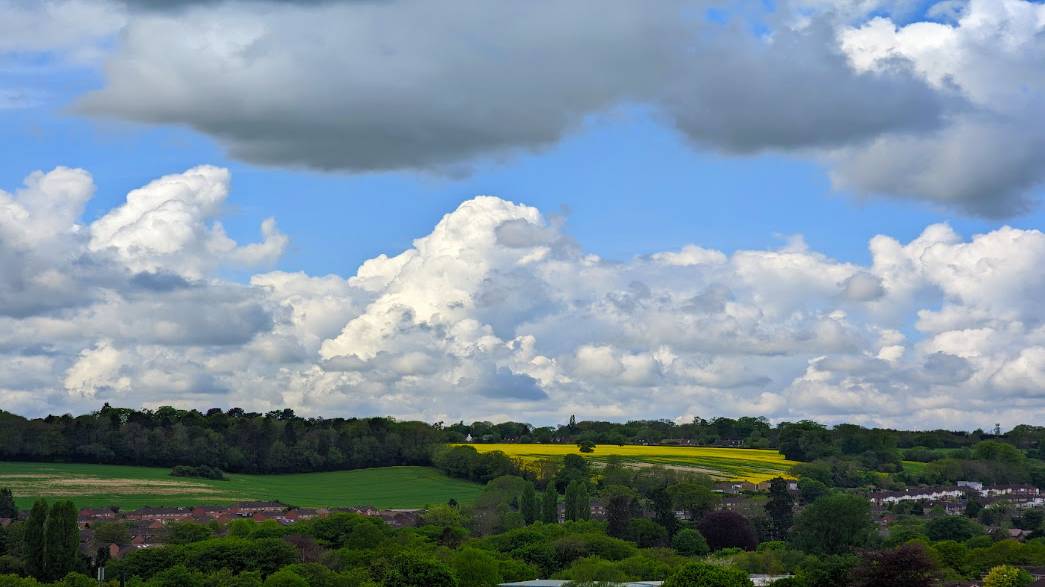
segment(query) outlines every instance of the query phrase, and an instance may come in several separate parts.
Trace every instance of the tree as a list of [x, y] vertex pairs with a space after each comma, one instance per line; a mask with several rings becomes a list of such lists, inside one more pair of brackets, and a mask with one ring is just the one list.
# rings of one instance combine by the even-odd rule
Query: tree
[[689, 481], [685, 481], [670, 486], [667, 490], [675, 505], [684, 510], [690, 520], [698, 520], [706, 513], [712, 510], [720, 499], [718, 495], [714, 493], [708, 484]]
[[802, 504], [808, 504], [830, 493], [830, 489], [824, 482], [814, 479], [805, 477], [798, 480], [798, 486], [800, 494], [800, 499]]
[[45, 544], [45, 527], [48, 510], [48, 505], [45, 500], [39, 499], [33, 504], [24, 528], [24, 538], [25, 553], [24, 560], [26, 572], [30, 575], [39, 578], [44, 578], [45, 566], [44, 562]]
[[926, 536], [934, 541], [951, 540], [962, 542], [983, 533], [982, 527], [975, 522], [962, 516], [942, 516], [931, 520], [926, 524], [925, 529]]
[[264, 582], [264, 587], [309, 587], [310, 583], [304, 578], [289, 569], [281, 569], [267, 578]]
[[193, 522], [183, 521], [168, 524], [167, 529], [167, 542], [174, 544], [186, 544], [203, 541], [211, 537], [213, 533], [211, 529], [207, 526]]
[[715, 566], [705, 563], [689, 563], [681, 567], [663, 582], [663, 587], [752, 587], [753, 585], [746, 572], [738, 568]]
[[667, 532], [669, 537], [674, 536], [678, 528], [678, 523], [672, 498], [665, 487], [659, 487], [652, 492], [651, 498], [654, 514], [654, 518], [657, 523], [664, 527]]
[[861, 557], [861, 561], [854, 570], [853, 587], [924, 587], [935, 584], [938, 574], [937, 565], [924, 546], [918, 543], [908, 543], [892, 549], [865, 552]]
[[520, 499], [520, 511], [527, 525], [534, 523], [538, 518], [538, 507], [535, 489], [532, 482], [527, 481], [523, 489]]
[[498, 561], [493, 555], [484, 550], [472, 548], [464, 548], [454, 554], [451, 560], [451, 564], [460, 587], [484, 587], [501, 583], [503, 578], [499, 568]]
[[809, 557], [798, 566], [795, 576], [797, 583], [803, 587], [836, 587], [848, 584], [853, 567], [858, 563], [858, 558], [850, 554], [844, 555], [830, 555], [822, 557]]
[[549, 482], [544, 492], [541, 502], [541, 521], [545, 523], [558, 523], [558, 494], [554, 483]]
[[758, 543], [757, 535], [750, 521], [739, 513], [724, 510], [712, 512], [704, 516], [697, 526], [713, 551], [725, 548], [740, 548], [746, 550], [754, 550]]
[[574, 480], [568, 485], [564, 496], [565, 512], [565, 520], [570, 521], [585, 520], [590, 519], [590, 500], [586, 483], [578, 480]]
[[638, 495], [632, 489], [619, 485], [612, 485], [602, 491], [601, 500], [606, 510], [607, 528], [607, 534], [619, 538], [626, 538], [628, 534], [628, 528], [633, 516], [634, 505]]
[[457, 581], [447, 565], [439, 561], [415, 552], [403, 552], [393, 557], [384, 573], [382, 584], [387, 587], [457, 587]]
[[585, 453], [591, 453], [595, 451], [596, 445], [592, 440], [586, 439], [578, 442], [577, 445], [580, 452]]
[[872, 535], [873, 525], [870, 515], [870, 506], [867, 500], [854, 495], [840, 493], [820, 498], [808, 506], [797, 516], [792, 533], [792, 540], [799, 549], [807, 552], [819, 554], [841, 554], [866, 544]]
[[130, 530], [125, 524], [118, 522], [100, 522], [93, 527], [94, 539], [94, 543], [96, 547], [101, 547], [116, 544], [122, 546], [130, 544], [131, 538]]
[[628, 524], [626, 533], [628, 538], [642, 548], [649, 548], [663, 546], [668, 543], [668, 535], [665, 529], [654, 521], [644, 517], [635, 517], [630, 520]]
[[79, 563], [79, 529], [77, 523], [78, 511], [73, 503], [68, 501], [54, 503], [51, 507], [45, 522], [44, 533], [44, 554], [43, 575], [51, 580], [59, 579], [77, 568]]
[[992, 568], [985, 577], [983, 583], [984, 587], [1024, 587], [1033, 583], [1033, 578], [1030, 573], [1023, 569], [1009, 565], [1000, 565]]
[[788, 490], [788, 481], [778, 477], [770, 481], [769, 497], [765, 506], [765, 510], [770, 520], [771, 540], [781, 540], [785, 538], [793, 523], [794, 515], [794, 499]]
[[704, 537], [698, 531], [688, 528], [684, 528], [676, 533], [672, 540], [672, 546], [679, 554], [687, 556], [701, 556], [708, 553], [710, 549]]
[[18, 511], [15, 503], [11, 489], [4, 487], [6, 488], [0, 488], [0, 518], [6, 518], [13, 519], [17, 518]]

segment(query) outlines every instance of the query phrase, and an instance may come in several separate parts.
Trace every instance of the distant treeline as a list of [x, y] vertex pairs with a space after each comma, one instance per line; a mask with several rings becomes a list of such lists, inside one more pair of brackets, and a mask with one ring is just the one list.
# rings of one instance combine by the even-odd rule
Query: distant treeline
[[[106, 404], [100, 411], [79, 416], [65, 415], [28, 419], [0, 410], [0, 460], [79, 462], [171, 467], [204, 465], [230, 472], [282, 473], [350, 469], [398, 465], [431, 465], [436, 446], [459, 442], [575, 443], [587, 441], [597, 444], [680, 444], [778, 449], [790, 460], [819, 461], [835, 458], [855, 460], [868, 469], [889, 472], [903, 459], [927, 462], [964, 458], [982, 441], [995, 440], [1010, 445], [1029, 458], [1041, 459], [1045, 442], [1045, 428], [1022, 425], [1006, 433], [872, 429], [847, 424], [829, 427], [808, 421], [771, 425], [766, 419], [753, 417], [701, 419], [679, 424], [669, 420], [645, 420], [622, 423], [571, 420], [563, 425], [539, 427], [519, 422], [452, 424], [399, 421], [392, 418], [302, 418], [289, 409], [261, 414], [240, 409], [198, 411], [163, 407], [153, 410], [114, 408]], [[488, 477], [487, 470], [500, 472], [506, 465], [490, 457], [476, 477]]]
[[398, 465], [428, 465], [433, 446], [444, 442], [445, 434], [437, 428], [422, 422], [398, 422], [389, 418], [345, 419], [307, 419], [296, 416], [291, 409], [263, 414], [246, 412], [241, 409], [198, 411], [161, 407], [155, 410], [116, 409], [107, 405], [97, 412], [79, 416], [62, 415], [30, 420], [0, 410], [0, 460], [81, 462], [164, 467], [205, 465], [229, 472], [266, 473], [301, 472], [365, 468]]

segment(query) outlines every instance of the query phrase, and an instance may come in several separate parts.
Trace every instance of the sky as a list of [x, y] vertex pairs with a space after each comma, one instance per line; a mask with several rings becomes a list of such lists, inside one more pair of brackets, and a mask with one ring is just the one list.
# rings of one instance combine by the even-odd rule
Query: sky
[[0, 408], [29, 416], [95, 410], [103, 403], [135, 407], [293, 409], [305, 415], [560, 423], [569, 419], [690, 419], [745, 415], [914, 428], [968, 429], [1045, 422], [1045, 94], [1045, 4], [1028, 0], [697, 0], [494, 3], [465, 0], [0, 0]]

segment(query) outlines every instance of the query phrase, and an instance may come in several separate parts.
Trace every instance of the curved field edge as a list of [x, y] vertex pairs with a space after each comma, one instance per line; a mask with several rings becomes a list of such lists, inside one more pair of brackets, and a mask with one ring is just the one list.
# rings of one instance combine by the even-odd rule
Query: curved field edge
[[19, 507], [27, 509], [36, 498], [71, 499], [80, 507], [106, 507], [114, 504], [126, 510], [146, 506], [185, 506], [255, 500], [276, 500], [291, 505], [305, 507], [343, 507], [369, 505], [380, 508], [412, 508], [446, 502], [452, 498], [462, 503], [472, 502], [483, 488], [474, 482], [451, 478], [436, 469], [425, 467], [392, 467], [313, 473], [270, 475], [229, 474], [227, 481], [171, 477], [167, 468], [84, 464], [0, 462], [0, 487], [11, 487]]
[[794, 478], [788, 471], [798, 462], [787, 459], [776, 450], [700, 447], [626, 445], [597, 445], [593, 453], [581, 453], [576, 445], [558, 444], [503, 444], [468, 444], [481, 453], [500, 451], [511, 457], [524, 461], [561, 460], [566, 454], [576, 454], [597, 462], [604, 461], [611, 457], [639, 466], [654, 465], [682, 469], [690, 469], [694, 472], [707, 474], [718, 480], [761, 482], [777, 477]]

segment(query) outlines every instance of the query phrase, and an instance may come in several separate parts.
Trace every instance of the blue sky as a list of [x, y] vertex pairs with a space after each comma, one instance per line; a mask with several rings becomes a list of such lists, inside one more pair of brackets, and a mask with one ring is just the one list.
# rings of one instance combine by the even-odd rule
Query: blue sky
[[0, 402], [24, 414], [90, 410], [102, 402], [141, 406], [292, 408], [307, 414], [382, 414], [438, 420], [481, 418], [558, 422], [567, 415], [611, 419], [756, 415], [901, 426], [983, 427], [1045, 418], [1045, 293], [1044, 122], [1045, 5], [1025, 0], [911, 1], [904, 0], [666, 1], [652, 8], [623, 0], [516, 6], [453, 1], [453, 11], [414, 0], [300, 3], [287, 0], [179, 0], [162, 7], [140, 0], [0, 0], [0, 135]]
[[868, 262], [867, 239], [879, 233], [912, 240], [929, 224], [946, 222], [965, 237], [1006, 225], [1031, 229], [1045, 225], [1045, 213], [1041, 208], [1002, 219], [986, 219], [918, 201], [860, 196], [833, 189], [822, 165], [787, 154], [724, 155], [709, 149], [694, 149], [677, 133], [639, 109], [590, 117], [583, 128], [560, 143], [533, 153], [516, 153], [503, 160], [474, 163], [464, 176], [415, 171], [360, 174], [285, 169], [250, 165], [228, 158], [213, 140], [190, 129], [98, 121], [72, 113], [69, 104], [91, 86], [80, 72], [70, 71], [44, 86], [52, 95], [36, 108], [0, 111], [0, 130], [7, 139], [8, 151], [0, 164], [0, 185], [13, 190], [29, 171], [62, 165], [89, 169], [99, 189], [87, 210], [87, 219], [98, 217], [123, 201], [127, 192], [155, 178], [207, 162], [233, 170], [233, 193], [223, 222], [237, 240], [252, 240], [262, 219], [274, 215], [294, 242], [276, 266], [286, 271], [351, 274], [361, 262], [377, 254], [401, 252], [464, 199], [481, 194], [495, 195], [566, 216], [570, 234], [589, 250], [616, 261], [695, 243], [725, 251], [780, 247], [791, 235], [802, 235], [810, 247], [843, 261]]

